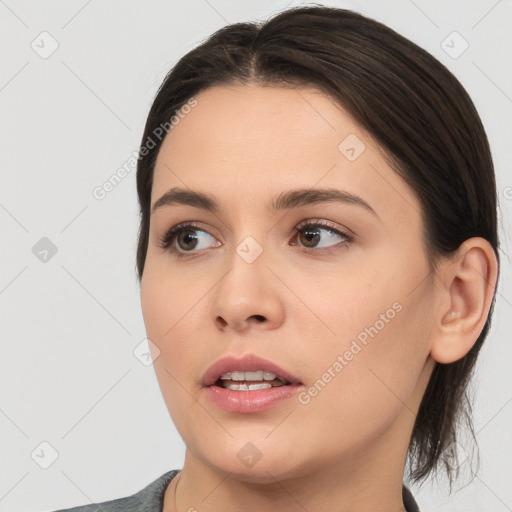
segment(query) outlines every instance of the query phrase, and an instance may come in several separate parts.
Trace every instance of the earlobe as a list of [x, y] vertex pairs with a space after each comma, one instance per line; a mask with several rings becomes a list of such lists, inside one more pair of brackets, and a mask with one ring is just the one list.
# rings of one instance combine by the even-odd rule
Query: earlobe
[[454, 362], [465, 356], [477, 340], [486, 322], [494, 294], [498, 272], [498, 263], [496, 255], [491, 245], [485, 239], [478, 237], [473, 237], [461, 244], [454, 257], [446, 261], [441, 271], [442, 276], [440, 280], [441, 294], [449, 296], [442, 298], [444, 303], [449, 305], [445, 309], [440, 311], [434, 331], [430, 354], [435, 361], [445, 364]]

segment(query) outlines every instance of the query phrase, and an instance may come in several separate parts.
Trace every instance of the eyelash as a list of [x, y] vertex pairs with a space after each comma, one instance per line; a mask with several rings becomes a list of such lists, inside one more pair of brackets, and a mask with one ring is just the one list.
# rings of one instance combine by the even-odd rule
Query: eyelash
[[[301, 223], [294, 228], [294, 239], [304, 228], [322, 228], [341, 236], [345, 240], [333, 246], [317, 249], [300, 246], [302, 250], [309, 253], [316, 252], [320, 252], [326, 254], [330, 254], [347, 247], [344, 247], [353, 241], [353, 237], [335, 227], [331, 222], [318, 219], [312, 219]], [[202, 251], [194, 252], [196, 251], [182, 252], [174, 247], [172, 245], [178, 235], [183, 231], [191, 229], [208, 233], [193, 222], [185, 222], [171, 228], [162, 235], [158, 240], [157, 245], [175, 256], [179, 258], [195, 255]]]

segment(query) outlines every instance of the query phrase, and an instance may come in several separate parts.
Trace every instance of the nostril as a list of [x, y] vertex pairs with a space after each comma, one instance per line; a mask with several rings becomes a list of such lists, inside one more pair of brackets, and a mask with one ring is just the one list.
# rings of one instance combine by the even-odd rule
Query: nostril
[[218, 317], [217, 320], [220, 324], [222, 327], [226, 327], [228, 324], [226, 320], [221, 317]]
[[260, 322], [263, 322], [265, 319], [265, 317], [261, 315], [253, 315], [254, 318]]

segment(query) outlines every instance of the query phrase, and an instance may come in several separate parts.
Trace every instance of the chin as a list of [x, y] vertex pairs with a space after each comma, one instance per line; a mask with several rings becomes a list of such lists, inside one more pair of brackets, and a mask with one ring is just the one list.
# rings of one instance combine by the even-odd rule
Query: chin
[[267, 438], [267, 447], [260, 449], [256, 448], [257, 439], [254, 444], [250, 441], [244, 444], [236, 443], [235, 449], [224, 449], [221, 453], [209, 454], [203, 458], [203, 462], [216, 472], [226, 475], [231, 479], [254, 484], [272, 484], [278, 481], [305, 476], [310, 472], [311, 468], [305, 460], [303, 464], [296, 458], [297, 452], [293, 450], [294, 454], [288, 453], [292, 450], [287, 449], [281, 450], [277, 447], [271, 447]]
[[293, 476], [297, 476], [291, 467], [284, 468], [272, 462], [265, 464], [261, 462], [252, 467], [243, 467], [243, 465], [232, 464], [219, 466], [214, 466], [214, 469], [224, 474], [229, 474], [230, 479], [246, 483], [258, 485], [265, 485], [274, 484], [278, 481], [281, 481]]

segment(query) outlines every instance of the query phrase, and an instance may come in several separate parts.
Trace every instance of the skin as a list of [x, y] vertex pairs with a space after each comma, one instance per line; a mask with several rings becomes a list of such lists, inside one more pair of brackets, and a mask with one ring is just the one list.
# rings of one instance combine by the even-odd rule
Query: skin
[[[196, 96], [197, 104], [166, 136], [156, 162], [151, 205], [174, 185], [210, 194], [221, 205], [217, 214], [186, 205], [174, 205], [160, 209], [151, 216], [149, 245], [141, 287], [141, 304], [148, 337], [153, 343], [154, 368], [170, 415], [186, 445], [186, 455], [176, 492], [176, 477], [165, 491], [163, 511], [306, 511], [337, 510], [362, 512], [403, 510], [401, 491], [408, 444], [418, 408], [436, 361], [451, 362], [463, 357], [475, 342], [487, 318], [498, 266], [491, 246], [480, 237], [467, 240], [452, 259], [442, 261], [435, 275], [430, 275], [421, 240], [420, 203], [413, 190], [393, 170], [372, 138], [331, 98], [314, 89], [231, 85], [209, 88]], [[225, 413], [209, 401], [200, 381], [210, 364], [228, 354], [254, 353], [271, 360], [299, 377], [308, 390], [349, 347], [358, 334], [374, 324], [397, 301], [402, 308], [307, 405], [292, 397], [263, 412], [252, 414]], [[338, 188], [358, 195], [371, 205], [377, 216], [356, 205], [332, 203], [311, 205], [273, 213], [265, 206], [272, 198], [293, 188]], [[200, 248], [187, 253], [187, 245], [172, 245], [185, 256], [181, 259], [157, 245], [159, 238], [171, 227], [189, 220], [199, 223]], [[356, 235], [351, 243], [320, 228], [317, 247], [293, 231], [301, 221], [322, 219]], [[365, 150], [352, 162], [337, 147], [351, 133], [365, 143]], [[248, 264], [235, 249], [249, 235], [264, 249], [254, 262]], [[249, 441], [261, 452], [261, 459], [250, 468], [241, 463], [236, 453]]]

